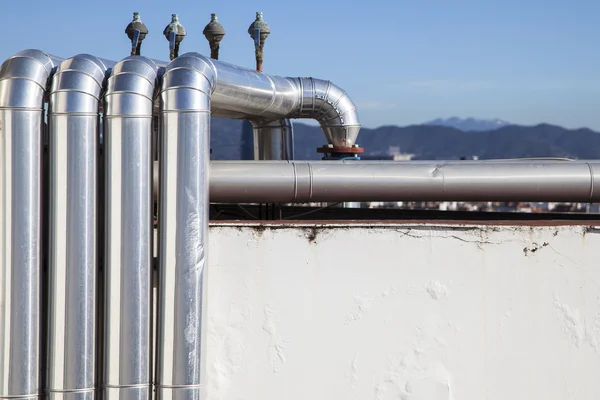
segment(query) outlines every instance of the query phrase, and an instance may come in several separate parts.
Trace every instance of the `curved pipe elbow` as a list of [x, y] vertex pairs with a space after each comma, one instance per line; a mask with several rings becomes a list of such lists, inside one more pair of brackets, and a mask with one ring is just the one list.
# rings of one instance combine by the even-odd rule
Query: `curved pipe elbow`
[[331, 82], [319, 79], [311, 78], [297, 78], [298, 85], [301, 93], [301, 97], [300, 108], [298, 114], [298, 118], [311, 118], [318, 121], [328, 141], [336, 147], [351, 147], [355, 145], [356, 139], [361, 128], [357, 111], [356, 106], [346, 92]]
[[46, 91], [55, 66], [51, 57], [43, 52], [38, 50], [26, 50], [18, 53], [4, 62], [0, 68], [0, 107], [42, 110]]
[[168, 64], [164, 71], [160, 93], [163, 112], [196, 111], [206, 111], [210, 112], [210, 98], [212, 93], [215, 89], [216, 83], [217, 72], [213, 64], [210, 59], [197, 53], [187, 53], [176, 58]]
[[107, 67], [100, 59], [90, 55], [82, 54], [73, 57], [62, 62], [59, 66], [52, 80], [50, 91], [51, 105], [51, 114], [71, 114], [75, 113], [81, 115], [97, 115], [99, 110], [99, 104]]
[[245, 119], [261, 123], [265, 123], [287, 118], [310, 118], [318, 121], [328, 141], [336, 147], [352, 147], [355, 143], [360, 127], [356, 106], [345, 91], [328, 81], [314, 78], [287, 78], [265, 74], [215, 60], [205, 60], [211, 66], [216, 78], [216, 83], [212, 100], [212, 111], [215, 116], [239, 119]]
[[122, 116], [143, 117], [151, 118], [153, 109], [153, 100], [158, 72], [158, 67], [152, 60], [139, 56], [130, 56], [117, 63], [112, 69], [110, 77], [108, 78], [104, 102], [106, 117], [118, 117]]

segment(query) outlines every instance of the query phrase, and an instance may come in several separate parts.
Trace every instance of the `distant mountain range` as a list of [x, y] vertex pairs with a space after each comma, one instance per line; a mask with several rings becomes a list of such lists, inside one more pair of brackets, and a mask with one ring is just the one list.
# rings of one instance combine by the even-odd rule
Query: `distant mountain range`
[[498, 119], [483, 119], [467, 118], [451, 117], [446, 119], [440, 118], [424, 123], [423, 125], [441, 126], [452, 127], [466, 132], [473, 131], [485, 131], [494, 130], [505, 126], [512, 125], [508, 122]]
[[[403, 153], [415, 154], [413, 159], [443, 159], [448, 160], [466, 157], [477, 156], [481, 159], [535, 157], [560, 157], [586, 159], [600, 159], [600, 133], [585, 128], [573, 130], [547, 124], [541, 124], [534, 126], [525, 126], [507, 125], [493, 130], [481, 131], [464, 131], [451, 127], [435, 125], [391, 126], [382, 126], [374, 129], [366, 128], [361, 129], [357, 142], [364, 149], [366, 157], [385, 159], [393, 152], [399, 150]], [[240, 159], [242, 140], [242, 121], [212, 117], [211, 135], [212, 159], [231, 160]], [[299, 160], [317, 160], [322, 157], [315, 150], [326, 143], [325, 138], [318, 126], [311, 126], [294, 120], [295, 146], [295, 158]]]

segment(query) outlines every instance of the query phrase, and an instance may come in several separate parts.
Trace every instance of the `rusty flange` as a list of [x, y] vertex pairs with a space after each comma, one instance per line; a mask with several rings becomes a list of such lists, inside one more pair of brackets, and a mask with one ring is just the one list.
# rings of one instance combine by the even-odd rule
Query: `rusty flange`
[[317, 148], [317, 152], [320, 153], [330, 154], [335, 153], [357, 154], [361, 154], [364, 153], [364, 148], [359, 147], [355, 145], [356, 146], [350, 147], [335, 147], [327, 145]]

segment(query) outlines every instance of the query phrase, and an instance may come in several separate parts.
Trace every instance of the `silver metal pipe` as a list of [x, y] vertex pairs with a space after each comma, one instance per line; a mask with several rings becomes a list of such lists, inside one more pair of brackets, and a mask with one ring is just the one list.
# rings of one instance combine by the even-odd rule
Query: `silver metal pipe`
[[157, 75], [157, 67], [151, 60], [135, 55], [117, 63], [108, 79], [104, 103], [104, 118], [105, 140], [104, 144], [105, 170], [105, 232], [104, 265], [105, 276], [104, 305], [104, 363], [101, 383], [104, 399], [143, 400], [151, 398], [152, 368], [152, 290], [153, 222], [152, 174], [153, 170], [152, 127], [153, 96]]
[[0, 399], [33, 399], [39, 397], [40, 375], [41, 284], [40, 279], [42, 264], [42, 151], [43, 141], [44, 97], [46, 86], [54, 65], [50, 57], [46, 54], [36, 50], [28, 50], [19, 53], [5, 61], [0, 68]]
[[370, 162], [366, 161], [260, 162], [211, 161], [210, 184], [210, 202], [225, 203], [247, 202], [256, 203], [291, 203], [357, 201], [535, 201], [596, 202], [600, 200], [600, 161], [502, 161]]
[[165, 69], [160, 95], [161, 107], [159, 215], [159, 281], [156, 368], [156, 392], [159, 399], [203, 399], [205, 395], [206, 373], [205, 369], [206, 355], [204, 350], [206, 341], [206, 307], [204, 286], [207, 266], [208, 204], [209, 142], [210, 118], [210, 96], [215, 84], [215, 71], [208, 58], [193, 54], [185, 54], [173, 60]]
[[[507, 166], [511, 169], [516, 166], [520, 169], [502, 178], [503, 182], [488, 183], [494, 195], [482, 193], [476, 195], [489, 201], [504, 196], [499, 201], [562, 201], [579, 202], [598, 201], [599, 191], [596, 182], [600, 173], [600, 162], [596, 160], [536, 159], [499, 159], [476, 161], [435, 161], [429, 160], [399, 161], [323, 161], [319, 160], [307, 162], [297, 161], [292, 163], [277, 161], [211, 161], [210, 201], [215, 203], [240, 202], [266, 202], [279, 196], [282, 202], [289, 202], [292, 198], [297, 203], [312, 201], [323, 202], [323, 195], [307, 192], [301, 182], [313, 180], [315, 172], [319, 175], [324, 165], [331, 172], [331, 167], [343, 176], [361, 170], [361, 177], [373, 169], [376, 173], [363, 179], [374, 181], [370, 185], [381, 186], [389, 182], [395, 182], [393, 187], [388, 188], [383, 195], [379, 192], [364, 192], [365, 187], [341, 188], [335, 183], [329, 183], [332, 190], [336, 190], [339, 195], [329, 193], [328, 196], [336, 196], [336, 201], [346, 201], [341, 193], [360, 192], [361, 201], [459, 201], [455, 194], [447, 191], [447, 186], [455, 183], [444, 177], [445, 190], [435, 192], [441, 176], [428, 176], [426, 172], [438, 167], [444, 167], [443, 172], [452, 175], [456, 172], [455, 166], [459, 165], [464, 180], [470, 180], [479, 186], [469, 185], [469, 192], [480, 192], [484, 173], [495, 174]], [[538, 172], [525, 178], [544, 186], [545, 192], [539, 192], [536, 186], [529, 189], [536, 197], [532, 200], [529, 192], [503, 193], [506, 186], [513, 187], [523, 178], [520, 174], [526, 170]], [[582, 188], [576, 194], [564, 192], [553, 193], [551, 198], [547, 196], [548, 186], [552, 180], [560, 182], [570, 180], [572, 170], [577, 170], [575, 186]], [[158, 162], [154, 163], [154, 194], [158, 194]], [[273, 191], [289, 188], [291, 184], [298, 187], [292, 191], [273, 195]], [[425, 188], [415, 194], [413, 186], [422, 186], [425, 181]], [[433, 190], [433, 193], [423, 193], [424, 189]], [[395, 176], [385, 176], [391, 171]], [[530, 200], [523, 199], [526, 194]], [[348, 169], [345, 165], [355, 166]], [[494, 179], [493, 174], [487, 178]], [[369, 167], [364, 169], [359, 166]], [[473, 177], [478, 177], [476, 182]]]
[[78, 55], [61, 63], [52, 81], [49, 100], [50, 217], [49, 224], [49, 284], [48, 349], [46, 390], [50, 399], [94, 399], [96, 380], [96, 321], [98, 250], [98, 222], [97, 218], [98, 184], [99, 101], [107, 66], [94, 56]]
[[345, 91], [328, 81], [312, 78], [287, 78], [265, 74], [223, 62], [206, 58], [212, 66], [213, 72], [216, 77], [214, 92], [211, 99], [212, 114], [216, 116], [257, 121], [272, 121], [283, 118], [310, 118], [318, 121], [329, 143], [337, 147], [350, 147], [354, 145], [360, 129], [359, 119], [355, 105]]
[[285, 118], [269, 122], [252, 122], [254, 135], [254, 148], [255, 160], [294, 160], [294, 144], [293, 127], [290, 119]]

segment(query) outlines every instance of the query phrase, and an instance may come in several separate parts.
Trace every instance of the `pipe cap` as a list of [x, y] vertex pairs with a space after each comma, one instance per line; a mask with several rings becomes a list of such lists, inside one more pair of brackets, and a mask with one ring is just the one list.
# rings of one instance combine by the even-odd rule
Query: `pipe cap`
[[224, 28], [218, 21], [217, 14], [213, 13], [211, 16], [211, 20], [209, 24], [207, 24], [203, 31], [203, 33], [207, 40], [212, 43], [218, 44], [222, 39], [226, 33]]
[[261, 40], [265, 40], [271, 32], [269, 25], [264, 21], [262, 12], [256, 12], [256, 18], [254, 22], [250, 26], [248, 29], [248, 32], [252, 39], [254, 39], [254, 31], [256, 28], [260, 29], [260, 36]]
[[171, 23], [167, 25], [162, 34], [169, 40], [169, 34], [174, 31], [176, 35], [176, 42], [181, 42], [186, 35], [186, 31], [184, 27], [180, 23], [177, 14], [172, 14], [172, 19]]
[[126, 26], [125, 32], [130, 40], [133, 40], [133, 37], [136, 30], [139, 30], [140, 33], [139, 40], [140, 41], [144, 40], [149, 31], [145, 25], [141, 20], [138, 12], [133, 12], [133, 20]]

